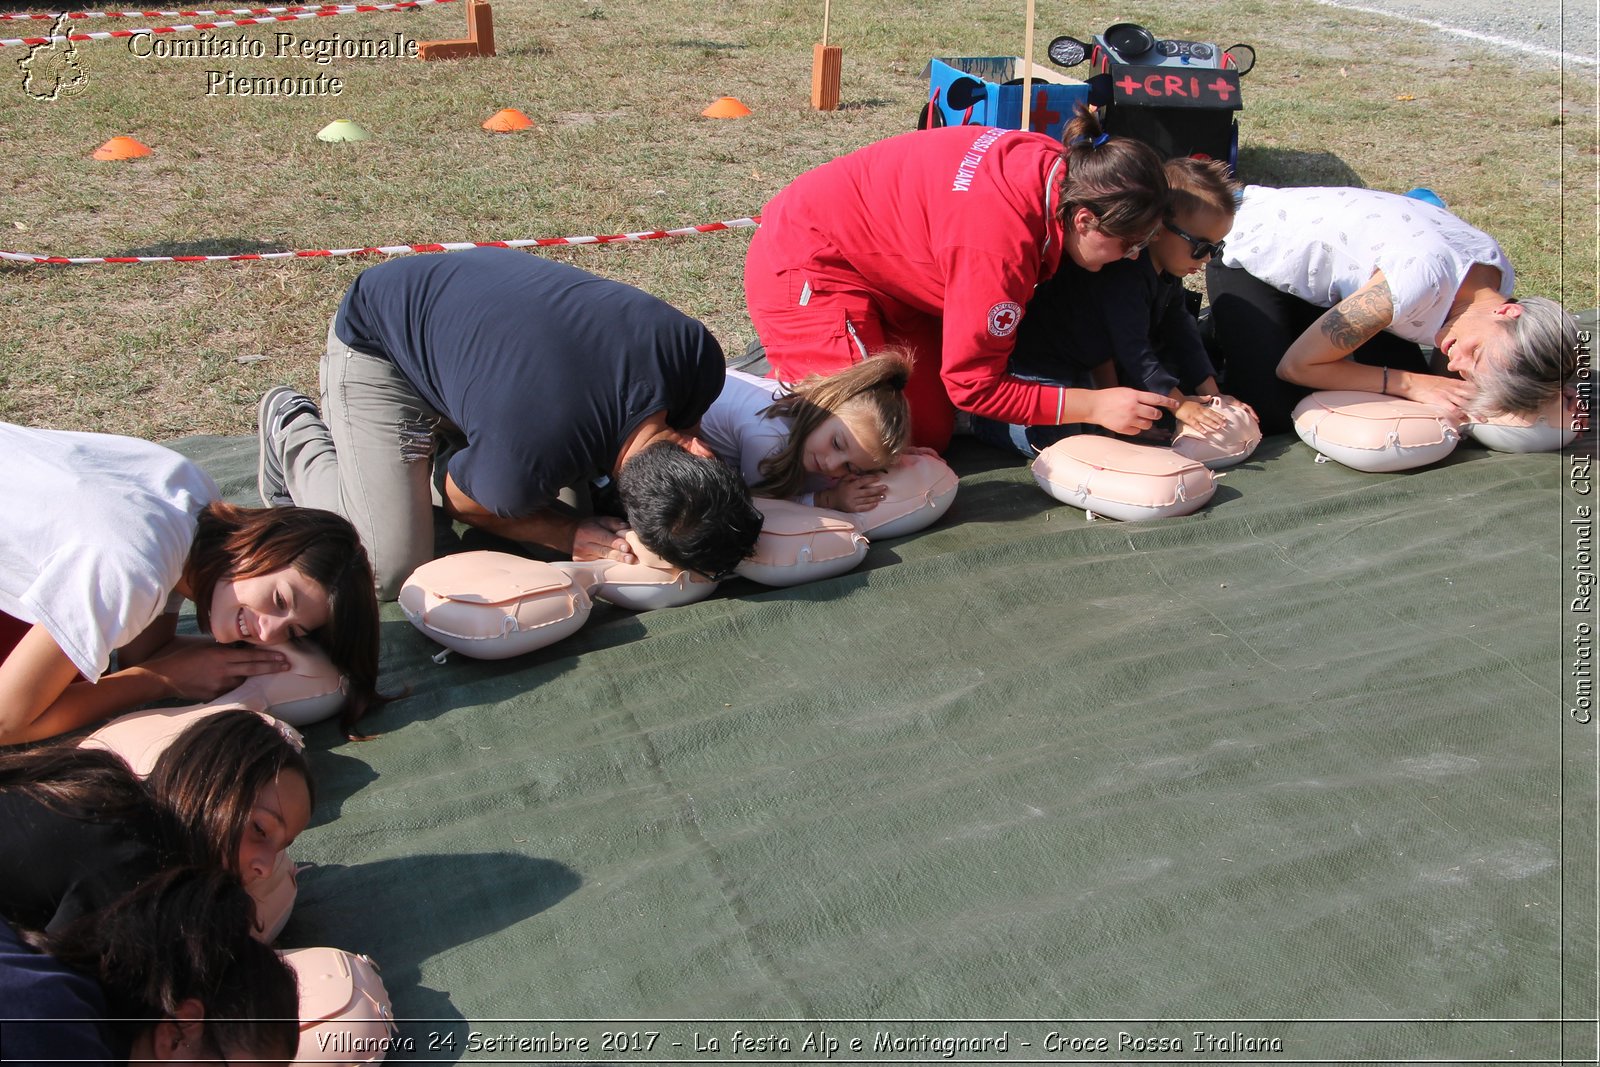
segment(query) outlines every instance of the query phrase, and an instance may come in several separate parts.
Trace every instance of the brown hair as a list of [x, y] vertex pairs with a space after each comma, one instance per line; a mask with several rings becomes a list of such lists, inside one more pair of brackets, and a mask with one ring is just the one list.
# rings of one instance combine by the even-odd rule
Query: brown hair
[[187, 836], [195, 862], [209, 864], [243, 879], [244, 873], [238, 869], [239, 846], [260, 793], [286, 771], [299, 773], [305, 780], [314, 808], [315, 786], [305, 756], [277, 728], [252, 711], [225, 708], [190, 725], [175, 738], [159, 756], [146, 782], [158, 805], [171, 812]]
[[1163, 167], [1169, 188], [1167, 218], [1174, 218], [1180, 214], [1207, 211], [1230, 218], [1235, 216], [1240, 185], [1232, 178], [1225, 163], [1220, 160], [1179, 157], [1167, 161]]
[[1120, 240], [1143, 241], [1161, 222], [1167, 210], [1168, 184], [1160, 158], [1150, 146], [1130, 138], [1108, 136], [1095, 113], [1080, 103], [1065, 131], [1062, 156], [1067, 172], [1062, 186], [1059, 217], [1069, 223], [1074, 207], [1083, 207], [1094, 215], [1102, 232]]
[[153, 804], [146, 788], [119, 756], [107, 750], [78, 748], [76, 739], [69, 742], [59, 741], [30, 749], [0, 752], [0, 792], [16, 792], [67, 818], [116, 824], [146, 814]]
[[219, 581], [255, 577], [291, 567], [320, 585], [328, 594], [330, 609], [329, 623], [308, 634], [349, 680], [349, 696], [340, 724], [347, 737], [364, 713], [386, 701], [377, 691], [379, 622], [373, 573], [367, 555], [352, 524], [332, 512], [310, 508], [246, 508], [215, 501], [201, 510], [194, 539], [182, 575], [192, 594], [200, 629], [209, 631], [209, 613], [215, 586]]
[[759, 463], [762, 480], [751, 489], [754, 494], [783, 498], [797, 494], [807, 475], [803, 465], [803, 446], [807, 437], [830, 417], [837, 415], [852, 421], [859, 410], [873, 420], [872, 438], [862, 442], [885, 467], [910, 443], [910, 410], [904, 392], [912, 371], [911, 357], [901, 348], [887, 348], [854, 366], [827, 376], [811, 375], [795, 384], [760, 414], [790, 420], [789, 438], [782, 449]]
[[293, 1058], [299, 1041], [296, 976], [274, 951], [251, 936], [254, 904], [235, 878], [217, 870], [185, 866], [158, 874], [110, 905], [80, 917], [55, 934], [25, 933], [24, 941], [97, 980], [107, 995], [108, 1019], [131, 1024], [135, 1033], [177, 1018], [184, 1001], [197, 1000], [205, 1012], [201, 1022], [202, 1052], [214, 1059], [242, 1057], [285, 1063]]

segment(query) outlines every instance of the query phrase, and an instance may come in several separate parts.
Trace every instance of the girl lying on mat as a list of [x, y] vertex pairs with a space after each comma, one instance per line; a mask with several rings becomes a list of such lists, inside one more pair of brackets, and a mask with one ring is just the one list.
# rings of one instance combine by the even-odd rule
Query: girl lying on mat
[[[168, 448], [132, 438], [34, 429], [0, 423], [0, 454], [6, 455], [10, 493], [0, 535], [0, 745], [57, 735], [164, 697], [212, 700], [252, 676], [288, 669], [288, 660], [272, 647], [305, 637], [322, 647], [350, 682], [350, 701], [342, 721], [347, 731], [377, 699], [378, 621], [370, 566], [352, 527], [342, 517], [309, 509], [246, 510], [220, 502], [216, 483], [196, 465]], [[176, 637], [177, 609], [184, 598], [193, 601], [203, 637]]]
[[21, 1062], [282, 1062], [295, 1057], [299, 1035], [296, 978], [275, 951], [250, 937], [251, 901], [235, 880], [221, 871], [189, 867], [165, 871], [97, 911], [48, 934], [0, 918], [0, 1001], [9, 1017], [5, 1031], [5, 1056]]
[[[310, 822], [314, 797], [309, 769], [293, 733], [244, 708], [220, 708], [190, 724], [158, 753], [122, 751], [112, 745], [58, 741], [24, 751], [0, 753], [0, 917], [27, 928], [55, 932], [117, 899], [161, 870], [177, 865], [198, 865], [228, 872], [258, 901], [256, 931], [263, 939], [281, 927], [293, 900], [292, 891], [268, 894], [269, 883], [284, 860], [281, 855]], [[153, 767], [143, 782], [133, 763], [152, 759]], [[262, 901], [271, 904], [276, 914], [262, 914]]]
[[701, 435], [719, 459], [740, 472], [754, 495], [795, 500], [803, 504], [845, 512], [867, 511], [883, 500], [888, 488], [878, 477], [908, 446], [911, 424], [905, 390], [911, 374], [910, 360], [898, 352], [888, 352], [831, 375], [811, 375], [791, 386], [730, 369], [722, 391], [700, 422]]
[[[1222, 250], [1234, 217], [1236, 186], [1221, 161], [1180, 158], [1163, 165], [1169, 190], [1166, 215], [1146, 250], [1135, 259], [1113, 262], [1092, 273], [1070, 262], [1036, 290], [1020, 326], [1009, 369], [1018, 378], [1072, 388], [1100, 388], [1121, 385], [1171, 397], [1177, 422], [1202, 435], [1223, 429], [1224, 419], [1205, 399], [1221, 393], [1182, 279], [1199, 271]], [[980, 418], [973, 419], [974, 435], [998, 447], [1013, 448], [1030, 457], [1061, 438], [1092, 427], [1006, 424]]]

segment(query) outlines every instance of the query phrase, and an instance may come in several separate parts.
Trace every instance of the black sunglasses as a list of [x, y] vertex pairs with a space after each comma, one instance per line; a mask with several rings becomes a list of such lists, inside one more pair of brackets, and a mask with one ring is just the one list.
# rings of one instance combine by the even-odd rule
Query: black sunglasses
[[1214, 242], [1195, 236], [1182, 229], [1170, 221], [1164, 221], [1165, 228], [1189, 243], [1193, 259], [1200, 260], [1210, 257], [1217, 258], [1222, 255], [1225, 245], [1225, 241], [1221, 240]]

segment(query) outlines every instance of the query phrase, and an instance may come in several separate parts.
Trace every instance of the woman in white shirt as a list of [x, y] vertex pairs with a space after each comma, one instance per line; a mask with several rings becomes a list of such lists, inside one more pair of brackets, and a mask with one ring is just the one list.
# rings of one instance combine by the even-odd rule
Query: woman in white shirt
[[[1493, 238], [1432, 203], [1381, 191], [1346, 187], [1280, 189], [1248, 185], [1219, 261], [1214, 260], [1207, 275], [1212, 337], [1227, 391], [1255, 407], [1266, 433], [1288, 430], [1291, 409], [1310, 390], [1358, 390], [1391, 395], [1440, 406], [1456, 418], [1532, 412], [1558, 393], [1576, 368], [1577, 325], [1559, 304], [1543, 297], [1513, 298], [1513, 266]], [[1423, 348], [1438, 352], [1438, 366], [1429, 368]]]
[[[302, 508], [246, 509], [219, 502], [217, 486], [202, 469], [169, 448], [127, 437], [34, 429], [0, 423], [0, 454], [6, 457], [9, 496], [0, 529], [0, 745], [58, 735], [155, 700], [173, 697], [206, 702], [236, 687], [250, 676], [288, 669], [288, 660], [272, 647], [305, 637], [322, 646], [349, 681], [351, 699], [343, 721], [347, 731], [376, 698], [378, 622], [371, 567], [350, 523], [331, 513]], [[176, 637], [177, 610], [183, 599], [193, 600], [202, 637]]]

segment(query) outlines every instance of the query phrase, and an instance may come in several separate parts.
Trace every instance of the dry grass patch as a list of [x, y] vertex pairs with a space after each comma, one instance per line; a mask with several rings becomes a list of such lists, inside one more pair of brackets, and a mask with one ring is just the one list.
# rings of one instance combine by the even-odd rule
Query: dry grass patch
[[[1022, 36], [1015, 3], [841, 6], [830, 34], [844, 49], [844, 106], [828, 115], [807, 108], [811, 46], [820, 30], [820, 10], [749, 0], [699, 7], [628, 0], [501, 4], [495, 10], [500, 56], [471, 62], [138, 59], [119, 41], [78, 45], [90, 84], [80, 96], [43, 104], [0, 82], [0, 124], [9, 166], [0, 183], [0, 247], [62, 255], [207, 253], [572, 235], [670, 227], [750, 215], [798, 172], [871, 141], [908, 129], [927, 90], [921, 70], [929, 57], [1017, 51]], [[1164, 36], [1257, 44], [1262, 62], [1245, 81], [1242, 170], [1246, 179], [1274, 184], [1355, 183], [1394, 189], [1428, 184], [1465, 217], [1498, 236], [1519, 267], [1521, 291], [1558, 295], [1571, 307], [1594, 307], [1594, 83], [1356, 13], [1280, 0], [1119, 8]], [[279, 380], [310, 389], [326, 324], [349, 280], [371, 261], [350, 259], [182, 266], [0, 267], [9, 313], [0, 324], [0, 418], [48, 426], [126, 432], [152, 437], [249, 431], [258, 394]], [[747, 230], [679, 240], [547, 253], [647, 289], [708, 322], [731, 354], [751, 339], [740, 285]], [[345, 16], [226, 32], [272, 46], [279, 31], [301, 38], [457, 37], [463, 12], [455, 4], [408, 13]], [[337, 100], [205, 96], [207, 68], [253, 77], [337, 75], [346, 86]], [[1057, 31], [1084, 37], [1107, 21], [1105, 10], [1079, 1], [1054, 10], [1038, 32], [1038, 50]], [[88, 152], [115, 133], [140, 137], [156, 154], [126, 165], [92, 161]], [[333, 118], [353, 118], [375, 134], [366, 144], [324, 145], [313, 134]], [[523, 109], [537, 125], [526, 133], [493, 137], [477, 124], [505, 105]], [[755, 113], [732, 123], [700, 119], [698, 110], [719, 95], [738, 95]]]

